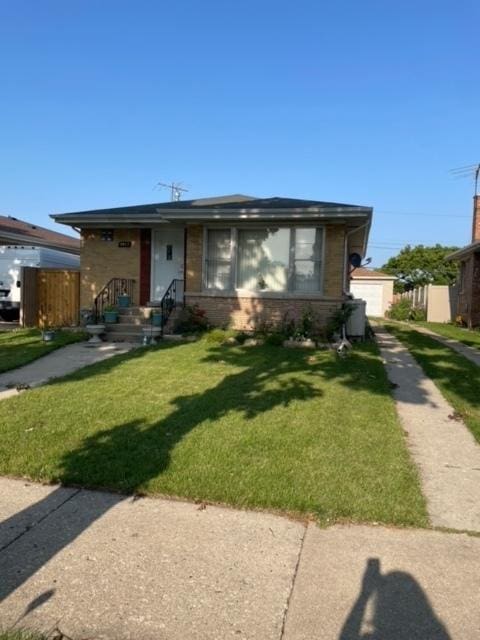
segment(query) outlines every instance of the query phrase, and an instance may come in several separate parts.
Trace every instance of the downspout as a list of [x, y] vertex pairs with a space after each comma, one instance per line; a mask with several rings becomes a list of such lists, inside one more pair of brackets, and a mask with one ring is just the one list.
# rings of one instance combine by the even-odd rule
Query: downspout
[[353, 234], [358, 232], [363, 229], [367, 229], [367, 232], [365, 233], [363, 247], [363, 258], [365, 257], [367, 242], [371, 225], [371, 217], [367, 222], [360, 226], [350, 230], [351, 231], [346, 232], [344, 242], [344, 261], [343, 284], [343, 294], [347, 295], [349, 291], [348, 282], [348, 242], [349, 236]]

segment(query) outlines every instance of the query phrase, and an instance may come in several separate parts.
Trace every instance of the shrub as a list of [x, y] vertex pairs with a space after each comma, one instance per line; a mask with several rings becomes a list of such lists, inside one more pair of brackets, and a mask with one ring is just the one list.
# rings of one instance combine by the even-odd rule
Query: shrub
[[420, 306], [414, 307], [411, 299], [403, 298], [397, 302], [393, 303], [388, 311], [387, 310], [386, 316], [391, 319], [401, 321], [405, 321], [409, 320], [414, 321], [426, 321], [426, 311], [424, 307]]
[[404, 321], [409, 320], [412, 309], [412, 301], [407, 298], [403, 298], [398, 301], [393, 303], [392, 303], [389, 309], [386, 313], [386, 316], [394, 320]]
[[265, 339], [265, 344], [267, 344], [273, 346], [282, 346], [284, 341], [288, 338], [287, 337], [286, 335], [280, 332], [274, 332], [269, 334], [268, 334]]
[[337, 309], [332, 315], [329, 319], [325, 331], [326, 335], [328, 339], [333, 339], [335, 336], [340, 334], [343, 326], [347, 323], [354, 310], [354, 306], [347, 303], [344, 303], [341, 308]]
[[174, 331], [177, 333], [193, 333], [202, 332], [208, 329], [209, 324], [206, 316], [206, 312], [197, 305], [190, 306], [187, 306], [183, 309], [181, 311], [174, 325]]
[[413, 321], [426, 321], [427, 317], [426, 316], [426, 311], [424, 307], [418, 306], [420, 307], [413, 307], [411, 310], [409, 319]]

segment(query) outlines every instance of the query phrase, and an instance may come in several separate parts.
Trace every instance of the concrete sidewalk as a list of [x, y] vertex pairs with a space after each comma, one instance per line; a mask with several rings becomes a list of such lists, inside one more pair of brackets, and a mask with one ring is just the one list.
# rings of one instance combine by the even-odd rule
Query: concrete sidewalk
[[393, 392], [397, 410], [404, 428], [408, 435], [407, 444], [414, 460], [419, 468], [423, 492], [426, 497], [431, 523], [435, 526], [480, 532], [480, 447], [469, 430], [462, 421], [455, 418], [455, 412], [402, 343], [380, 326], [375, 326], [375, 332], [382, 356], [385, 360], [388, 377], [394, 386]]
[[15, 387], [19, 385], [27, 385], [31, 387], [40, 386], [55, 378], [64, 376], [84, 367], [106, 359], [119, 354], [126, 353], [133, 348], [138, 348], [139, 344], [125, 343], [103, 343], [99, 346], [91, 345], [86, 342], [80, 342], [62, 347], [22, 367], [0, 374], [0, 400], [18, 393]]
[[372, 637], [393, 640], [475, 640], [480, 637], [479, 578], [480, 538], [430, 531], [404, 530], [362, 526], [338, 526], [324, 530], [273, 515], [156, 499], [132, 499], [105, 493], [45, 486], [0, 478], [0, 625], [6, 627], [13, 625], [46, 630], [56, 626], [73, 639], [144, 640], [224, 640], [229, 638], [255, 640], [360, 640], [368, 631]]
[[442, 344], [449, 347], [458, 353], [478, 366], [480, 366], [480, 350], [474, 348], [454, 339], [442, 336], [427, 328], [421, 326], [417, 326], [407, 323], [403, 323], [418, 332], [433, 338]]

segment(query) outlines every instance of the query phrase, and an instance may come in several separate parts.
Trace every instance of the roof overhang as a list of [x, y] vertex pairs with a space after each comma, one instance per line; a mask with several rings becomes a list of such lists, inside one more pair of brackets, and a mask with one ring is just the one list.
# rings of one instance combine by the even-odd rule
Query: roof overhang
[[445, 261], [453, 261], [460, 260], [469, 256], [470, 254], [480, 252], [480, 240], [465, 247], [446, 256]]
[[11, 244], [32, 247], [42, 247], [49, 248], [68, 253], [79, 255], [80, 253], [80, 242], [77, 247], [73, 246], [71, 247], [62, 243], [43, 239], [18, 233], [13, 233], [4, 231], [0, 231], [0, 244]]
[[270, 222], [309, 221], [351, 222], [361, 224], [372, 219], [372, 208], [364, 207], [346, 207], [324, 208], [315, 207], [284, 209], [250, 209], [246, 207], [241, 209], [205, 209], [193, 212], [188, 209], [158, 209], [154, 212], [149, 211], [145, 213], [139, 211], [133, 214], [129, 213], [113, 212], [109, 210], [90, 212], [56, 214], [50, 215], [56, 222], [70, 226], [82, 228], [109, 226], [146, 226], [176, 223], [189, 224], [215, 222], [245, 222], [266, 221]]

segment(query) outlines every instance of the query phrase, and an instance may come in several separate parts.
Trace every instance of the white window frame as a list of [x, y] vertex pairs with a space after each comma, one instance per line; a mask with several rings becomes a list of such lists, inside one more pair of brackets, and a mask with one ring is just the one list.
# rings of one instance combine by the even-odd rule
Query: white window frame
[[[234, 226], [221, 224], [204, 226], [202, 270], [202, 281], [203, 291], [207, 293], [226, 296], [243, 292], [260, 297], [322, 297], [324, 293], [325, 265], [325, 252], [326, 232], [325, 225], [311, 224], [306, 223], [293, 225], [258, 223], [260, 224], [238, 225]], [[238, 287], [237, 279], [238, 263], [238, 231], [245, 229], [267, 229], [271, 227], [290, 229], [290, 242], [289, 261], [287, 277], [287, 289], [283, 291], [263, 291], [255, 289], [243, 289]], [[295, 262], [295, 230], [299, 228], [313, 228], [321, 230], [321, 250], [320, 257], [316, 262], [320, 262], [320, 275], [319, 290], [309, 292], [293, 290]], [[230, 230], [231, 254], [230, 285], [228, 289], [207, 288], [208, 244], [208, 230]]]

